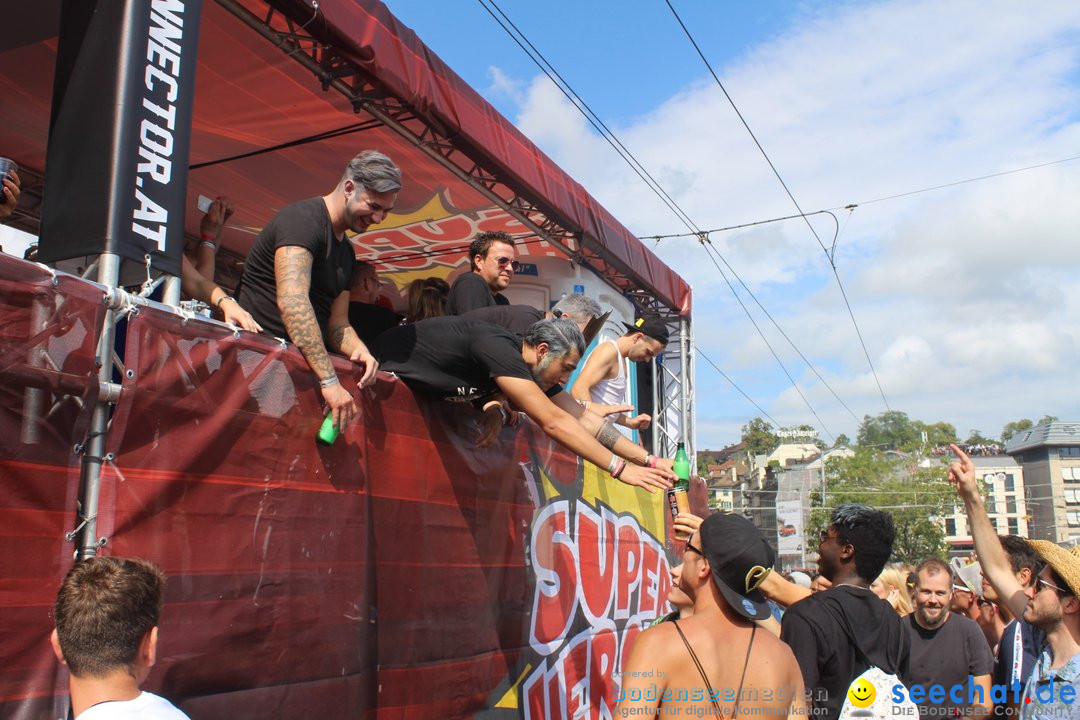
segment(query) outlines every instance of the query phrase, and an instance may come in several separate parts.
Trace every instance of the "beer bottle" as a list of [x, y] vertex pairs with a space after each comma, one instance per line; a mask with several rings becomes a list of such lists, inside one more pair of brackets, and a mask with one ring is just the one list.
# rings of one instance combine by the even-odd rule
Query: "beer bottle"
[[[674, 458], [673, 468], [676, 478], [673, 489], [668, 491], [668, 498], [669, 510], [673, 519], [679, 512], [689, 512], [689, 505], [688, 498], [690, 471], [689, 462], [684, 443], [680, 442], [677, 447], [677, 451]], [[689, 540], [689, 535], [677, 531], [676, 538], [682, 540]]]

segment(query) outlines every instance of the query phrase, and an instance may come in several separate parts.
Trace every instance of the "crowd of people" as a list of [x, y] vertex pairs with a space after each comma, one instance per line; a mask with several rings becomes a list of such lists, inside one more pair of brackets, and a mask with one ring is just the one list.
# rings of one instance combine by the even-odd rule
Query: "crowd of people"
[[[964, 450], [969, 457], [980, 456], [988, 457], [1006, 455], [1002, 445], [997, 443], [989, 442], [987, 443], [981, 443], [967, 444], [957, 443], [957, 446]], [[931, 453], [936, 456], [944, 456], [950, 454], [950, 446], [945, 445], [932, 448]]]
[[[510, 304], [503, 292], [512, 282], [517, 264], [515, 239], [504, 232], [480, 232], [468, 247], [469, 269], [450, 285], [442, 278], [417, 278], [406, 289], [406, 311], [403, 315], [385, 304], [376, 266], [355, 256], [354, 237], [388, 217], [403, 183], [402, 173], [386, 155], [370, 150], [359, 153], [347, 165], [337, 185], [324, 196], [305, 199], [284, 208], [268, 222], [255, 239], [235, 298], [226, 294], [209, 300], [211, 306], [246, 313], [252, 325], [294, 344], [309, 363], [334, 426], [342, 430], [358, 418], [357, 396], [343, 385], [332, 364], [331, 353], [341, 354], [356, 364], [358, 391], [372, 382], [378, 369], [394, 373], [416, 392], [439, 399], [472, 405], [477, 413], [477, 445], [492, 445], [503, 428], [527, 416], [558, 443], [601, 467], [617, 480], [655, 492], [671, 486], [671, 459], [655, 458], [641, 445], [620, 434], [608, 414], [621, 421], [632, 407], [610, 392], [595, 400], [578, 400], [563, 388], [607, 316], [596, 302], [582, 295], [567, 295], [550, 310]], [[649, 320], [628, 329], [619, 342], [631, 350], [619, 360], [647, 361], [663, 350], [669, 336], [663, 322]], [[637, 428], [647, 426], [648, 415], [634, 415]], [[228, 205], [207, 215], [227, 218]], [[191, 290], [191, 295], [210, 295], [212, 287]], [[610, 370], [625, 376], [625, 368], [609, 362]]]
[[[819, 543], [818, 579], [771, 572], [774, 554], [752, 523], [732, 515], [699, 518], [682, 513], [675, 528], [692, 533], [683, 550], [682, 564], [673, 567], [670, 601], [675, 610], [637, 638], [622, 672], [621, 700], [614, 716], [690, 714], [810, 714], [846, 720], [854, 717], [1019, 715], [1028, 718], [1080, 718], [1075, 689], [1080, 676], [1080, 551], [1046, 541], [996, 535], [976, 483], [974, 462], [957, 446], [947, 474], [967, 512], [982, 582], [974, 587], [941, 558], [929, 557], [913, 568], [889, 563], [896, 531], [889, 513], [858, 504], [836, 507]], [[791, 686], [798, 690], [777, 700], [778, 690]], [[797, 667], [795, 684], [788, 680], [792, 663]], [[714, 688], [739, 689], [725, 697]]]

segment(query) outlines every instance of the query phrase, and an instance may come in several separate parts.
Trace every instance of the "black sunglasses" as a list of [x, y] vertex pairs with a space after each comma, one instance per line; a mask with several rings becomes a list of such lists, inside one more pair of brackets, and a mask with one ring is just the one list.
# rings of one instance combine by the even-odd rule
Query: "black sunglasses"
[[510, 266], [516, 273], [520, 267], [520, 263], [509, 257], [503, 256], [499, 257], [495, 258], [497, 263], [500, 268]]
[[1073, 595], [1071, 591], [1062, 588], [1053, 583], [1050, 582], [1041, 577], [1036, 578], [1035, 590], [1035, 594], [1038, 594], [1044, 588], [1050, 588], [1056, 591], [1063, 596], [1068, 596]]
[[685, 548], [684, 552], [688, 550], [692, 551], [704, 557], [703, 551], [692, 545], [688, 539], [685, 544]]

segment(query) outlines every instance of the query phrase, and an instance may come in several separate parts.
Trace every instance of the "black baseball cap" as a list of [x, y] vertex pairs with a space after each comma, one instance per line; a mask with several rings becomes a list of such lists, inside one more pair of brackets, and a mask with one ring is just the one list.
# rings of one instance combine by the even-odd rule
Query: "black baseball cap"
[[762, 620], [771, 616], [770, 606], [758, 587], [771, 571], [775, 562], [775, 554], [758, 529], [744, 516], [728, 513], [716, 513], [705, 519], [699, 529], [701, 548], [710, 565], [714, 582], [730, 606], [741, 615], [752, 620]]
[[638, 319], [635, 324], [623, 323], [628, 331], [639, 332], [666, 345], [669, 341], [669, 330], [665, 322], [659, 318], [654, 317]]

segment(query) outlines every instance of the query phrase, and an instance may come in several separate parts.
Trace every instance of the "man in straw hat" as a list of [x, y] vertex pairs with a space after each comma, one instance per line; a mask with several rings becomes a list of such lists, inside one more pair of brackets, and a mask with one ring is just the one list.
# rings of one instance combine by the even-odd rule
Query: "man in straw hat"
[[612, 716], [646, 715], [675, 716], [712, 716], [733, 718], [737, 715], [807, 715], [803, 681], [792, 651], [771, 632], [759, 629], [755, 621], [771, 617], [770, 608], [757, 586], [772, 570], [775, 556], [757, 528], [742, 516], [718, 513], [706, 518], [686, 543], [679, 581], [682, 591], [693, 600], [692, 616], [650, 627], [634, 640], [620, 677], [619, 704]]
[[[975, 480], [974, 465], [968, 456], [956, 446], [951, 445], [958, 459], [950, 464], [949, 479], [964, 502], [976, 549], [983, 572], [1001, 599], [1016, 616], [1037, 630], [1041, 640], [1038, 660], [1032, 673], [1024, 682], [1020, 705], [1023, 718], [1071, 718], [1080, 720], [1080, 701], [1075, 684], [1080, 681], [1080, 557], [1077, 548], [1065, 549], [1049, 541], [1031, 540], [1027, 541], [1047, 564], [1038, 574], [1033, 587], [1025, 590], [1012, 571], [1012, 567], [988, 516]], [[1018, 687], [1008, 688], [1008, 698], [1000, 697], [999, 686], [994, 686], [995, 702], [1013, 701]]]

